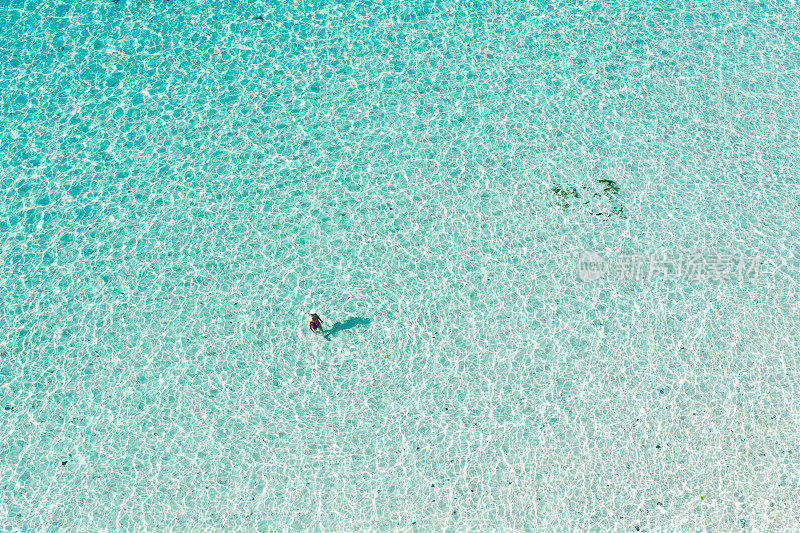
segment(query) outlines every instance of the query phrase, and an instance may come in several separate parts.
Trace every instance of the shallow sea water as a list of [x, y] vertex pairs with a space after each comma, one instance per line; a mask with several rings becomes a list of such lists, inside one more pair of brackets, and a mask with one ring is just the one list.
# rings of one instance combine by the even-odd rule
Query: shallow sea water
[[[0, 1], [0, 113], [0, 523], [3, 531], [93, 530], [778, 531], [800, 529], [800, 313], [798, 309], [800, 113], [800, 16], [795, 2], [532, 2], [301, 3], [160, 1], [59, 3]], [[760, 254], [764, 261], [756, 275], [715, 280], [606, 278], [585, 284], [576, 274], [576, 257], [587, 248], [612, 258], [627, 254]], [[308, 333], [306, 313], [315, 310], [333, 330], [329, 340]]]

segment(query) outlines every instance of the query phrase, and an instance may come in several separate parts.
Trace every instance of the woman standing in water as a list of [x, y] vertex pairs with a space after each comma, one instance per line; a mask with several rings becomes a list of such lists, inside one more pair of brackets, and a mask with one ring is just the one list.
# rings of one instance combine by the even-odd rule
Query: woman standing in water
[[320, 317], [315, 313], [310, 313], [310, 317], [309, 327], [311, 331], [318, 334], [322, 334], [325, 338], [325, 334], [322, 325], [322, 321]]

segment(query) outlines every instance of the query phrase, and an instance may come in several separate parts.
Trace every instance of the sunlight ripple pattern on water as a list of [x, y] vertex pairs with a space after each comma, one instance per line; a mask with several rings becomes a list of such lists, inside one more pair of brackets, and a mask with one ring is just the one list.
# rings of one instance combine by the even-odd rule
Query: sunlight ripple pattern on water
[[[437, 1], [372, 3], [101, 0], [59, 3], [2, 1], [0, 177], [0, 522], [12, 531], [67, 530], [616, 530], [790, 530], [799, 528], [798, 271], [800, 144], [800, 16], [794, 3]], [[756, 276], [718, 280], [578, 280], [574, 263], [584, 249], [615, 258], [629, 254], [760, 254], [765, 260]], [[308, 332], [305, 314], [315, 310], [332, 330], [327, 340]]]

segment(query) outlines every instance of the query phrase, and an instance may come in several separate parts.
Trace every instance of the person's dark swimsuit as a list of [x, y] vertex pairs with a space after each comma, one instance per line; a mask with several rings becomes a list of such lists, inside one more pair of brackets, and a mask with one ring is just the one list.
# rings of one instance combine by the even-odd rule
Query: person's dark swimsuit
[[319, 328], [321, 331], [322, 322], [320, 318], [316, 314], [312, 314], [311, 319], [309, 325], [310, 330], [316, 332]]

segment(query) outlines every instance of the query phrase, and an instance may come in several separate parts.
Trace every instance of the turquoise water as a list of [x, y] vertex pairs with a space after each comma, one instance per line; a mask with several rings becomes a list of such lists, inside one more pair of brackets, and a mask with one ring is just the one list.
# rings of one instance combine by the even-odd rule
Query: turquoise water
[[[89, 530], [537, 531], [788, 530], [800, 528], [800, 325], [798, 273], [800, 254], [800, 17], [796, 3], [496, 2], [301, 3], [158, 1], [59, 3], [0, 1], [0, 112], [0, 522], [4, 531]], [[757, 275], [716, 281], [606, 278], [585, 284], [576, 275], [576, 256], [586, 249], [606, 254], [759, 254], [765, 258]], [[308, 332], [306, 313], [316, 311], [333, 331], [328, 340]]]

